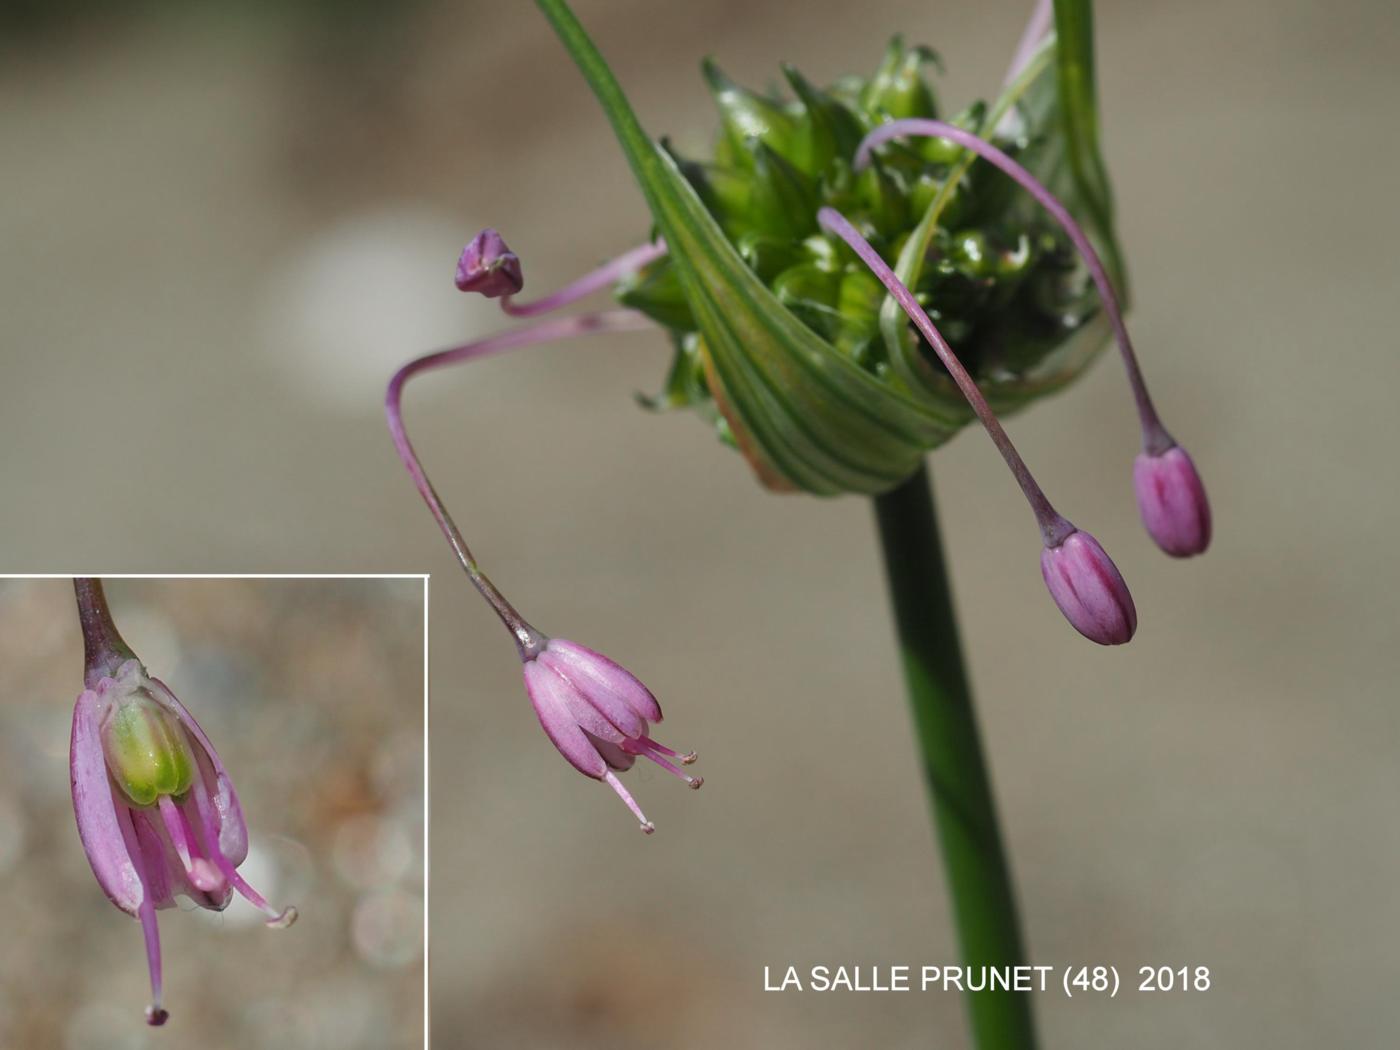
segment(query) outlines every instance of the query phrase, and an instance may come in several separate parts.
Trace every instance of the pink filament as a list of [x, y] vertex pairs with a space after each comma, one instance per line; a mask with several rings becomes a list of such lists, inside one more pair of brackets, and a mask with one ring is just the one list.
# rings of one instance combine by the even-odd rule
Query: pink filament
[[693, 788], [699, 788], [704, 782], [702, 777], [688, 775], [676, 765], [665, 758], [654, 749], [649, 747], [643, 747], [638, 753], [684, 781]]
[[511, 295], [501, 298], [501, 307], [507, 314], [518, 317], [531, 317], [550, 312], [577, 301], [609, 286], [622, 277], [664, 256], [668, 252], [664, 241], [658, 239], [656, 242], [635, 247], [542, 299], [526, 304], [515, 304]]
[[641, 830], [648, 835], [654, 832], [655, 826], [650, 822], [632, 796], [614, 773], [610, 770], [605, 773], [603, 778], [621, 798], [640, 823]]
[[212, 801], [203, 782], [196, 777], [192, 790], [200, 820], [202, 833], [207, 853], [229, 884], [255, 907], [268, 917], [268, 925], [279, 928], [290, 925], [297, 917], [297, 910], [292, 907], [279, 911], [268, 903], [265, 898], [249, 885], [219, 847], [219, 827], [213, 811]]
[[955, 125], [935, 120], [913, 118], [889, 122], [871, 131], [861, 143], [856, 154], [855, 166], [858, 171], [867, 164], [874, 147], [892, 138], [907, 136], [937, 137], [956, 143], [989, 161], [1029, 192], [1065, 231], [1082, 257], [1095, 285], [1115, 336], [1139, 413], [1144, 451], [1158, 456], [1176, 444], [1162, 425], [1149, 396], [1143, 376], [1123, 318], [1117, 295], [1100, 258], [1086, 234], [1062, 202], [1022, 166], [997, 147]]
[[1025, 27], [1004, 79], [1004, 84], [1010, 84], [1030, 60], [1051, 28], [1053, 19], [1052, 0], [1035, 0], [1035, 5]]
[[221, 887], [223, 881], [216, 868], [200, 854], [197, 838], [193, 836], [183, 813], [168, 796], [161, 795], [158, 800], [159, 811], [172, 843], [188, 877], [195, 887], [207, 893], [217, 892]]
[[136, 913], [141, 924], [147, 956], [149, 977], [152, 993], [151, 1002], [146, 1011], [147, 1023], [152, 1026], [162, 1026], [168, 1018], [168, 1012], [162, 1008], [162, 961], [155, 901], [146, 867], [146, 856], [140, 845], [129, 808], [119, 805], [115, 811], [128, 852], [142, 885], [142, 899]]
[[543, 644], [543, 639], [519, 614], [480, 570], [468, 546], [427, 476], [407, 434], [402, 417], [402, 391], [408, 380], [418, 373], [495, 354], [504, 351], [586, 334], [643, 330], [653, 326], [642, 314], [628, 310], [613, 310], [539, 322], [453, 348], [424, 355], [403, 365], [389, 381], [385, 399], [385, 412], [389, 431], [403, 464], [469, 578], [514, 636], [523, 654], [533, 655]]
[[1007, 463], [1032, 509], [1047, 547], [1056, 547], [1075, 531], [1074, 526], [1055, 511], [974, 381], [913, 295], [874, 249], [840, 213], [824, 206], [817, 215], [820, 225], [846, 242], [881, 282], [933, 348]]

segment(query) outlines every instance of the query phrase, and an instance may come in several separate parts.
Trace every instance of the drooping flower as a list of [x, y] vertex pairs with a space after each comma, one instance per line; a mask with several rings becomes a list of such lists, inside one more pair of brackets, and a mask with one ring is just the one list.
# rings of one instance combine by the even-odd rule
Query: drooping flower
[[235, 890], [266, 915], [269, 927], [286, 928], [298, 917], [296, 908], [274, 909], [236, 870], [247, 856], [248, 834], [238, 797], [215, 749], [191, 714], [161, 681], [151, 676], [115, 629], [98, 579], [76, 579], [75, 585], [86, 650], [85, 688], [75, 704], [70, 750], [71, 789], [80, 839], [98, 883], [114, 905], [141, 921], [153, 995], [145, 1014], [149, 1025], [163, 1025], [169, 1016], [162, 1003], [162, 965], [156, 910], [174, 907], [179, 895], [208, 910], [226, 909]]
[[[483, 572], [431, 482], [407, 434], [402, 417], [402, 394], [408, 379], [422, 372], [508, 350], [585, 334], [632, 331], [651, 327], [642, 315], [630, 310], [615, 310], [542, 321], [481, 340], [416, 358], [400, 368], [387, 385], [385, 408], [390, 433], [402, 461], [468, 577], [511, 634], [523, 664], [526, 689], [540, 723], [556, 747], [581, 773], [609, 784], [625, 802], [649, 835], [655, 828], [616, 776], [643, 756], [698, 788], [704, 779], [684, 774], [671, 759], [687, 764], [696, 760], [693, 752], [683, 756], [655, 742], [648, 736], [649, 723], [661, 721], [661, 710], [652, 694], [628, 671], [601, 654], [574, 643], [548, 637], [528, 623]], [[506, 312], [524, 316], [557, 308], [610, 284], [623, 269], [665, 254], [664, 244], [645, 245], [535, 304], [512, 305], [508, 292], [501, 302]], [[489, 243], [489, 254], [514, 257], [496, 231], [483, 231], [471, 243]], [[463, 290], [482, 292], [480, 286]]]
[[561, 639], [549, 639], [535, 656], [524, 658], [524, 680], [530, 700], [546, 734], [565, 758], [584, 775], [607, 782], [636, 816], [644, 832], [650, 834], [656, 829], [615, 774], [628, 769], [642, 756], [686, 782], [693, 790], [702, 786], [704, 778], [688, 775], [675, 762], [688, 766], [696, 760], [695, 752], [680, 754], [650, 738], [650, 724], [662, 721], [661, 708], [650, 691], [629, 671], [592, 649]]
[[1163, 551], [1175, 557], [1188, 557], [1201, 553], [1208, 547], [1211, 536], [1211, 512], [1202, 482], [1189, 455], [1179, 446], [1174, 444], [1158, 454], [1146, 449], [1136, 457], [1134, 465], [1134, 485], [1141, 516], [1148, 532]]
[[1084, 636], [1103, 645], [1123, 644], [1131, 639], [1136, 630], [1137, 618], [1135, 605], [1120, 572], [1095, 538], [1086, 532], [1076, 530], [1058, 545], [1044, 547], [1041, 556], [1042, 576], [1053, 598], [1071, 624]]

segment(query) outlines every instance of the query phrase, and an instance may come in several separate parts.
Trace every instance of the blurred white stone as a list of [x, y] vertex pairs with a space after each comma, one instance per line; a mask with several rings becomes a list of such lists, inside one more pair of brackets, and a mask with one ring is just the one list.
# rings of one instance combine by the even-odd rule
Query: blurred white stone
[[352, 920], [352, 938], [359, 955], [373, 965], [387, 969], [405, 966], [417, 960], [422, 950], [423, 916], [423, 901], [417, 895], [396, 889], [367, 893], [356, 906]]
[[400, 879], [413, 861], [413, 847], [406, 829], [395, 821], [368, 814], [348, 818], [337, 828], [334, 846], [334, 860], [337, 872], [349, 884], [361, 889], [370, 889], [387, 886]]
[[[285, 889], [280, 866], [269, 850], [254, 837], [249, 844], [248, 856], [238, 867], [238, 873], [272, 905], [280, 910], [290, 905], [296, 905], [303, 910], [306, 902], [283, 900]], [[264, 924], [267, 917], [235, 891], [229, 907], [220, 913], [196, 907], [191, 913], [213, 926], [241, 928]], [[187, 902], [181, 902], [182, 908], [187, 907]]]
[[454, 287], [455, 264], [463, 246], [477, 230], [465, 228], [458, 219], [410, 206], [357, 214], [299, 243], [297, 253], [274, 265], [261, 306], [264, 330], [262, 345], [290, 384], [323, 408], [347, 412], [375, 412], [381, 403], [385, 384], [395, 368], [413, 356], [472, 337], [471, 318], [490, 317], [489, 312], [468, 310], [469, 300]]

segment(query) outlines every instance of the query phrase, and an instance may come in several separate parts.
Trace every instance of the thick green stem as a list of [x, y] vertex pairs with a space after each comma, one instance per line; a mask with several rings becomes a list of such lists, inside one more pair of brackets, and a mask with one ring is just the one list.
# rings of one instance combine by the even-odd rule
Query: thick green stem
[[[874, 500], [896, 622], [898, 638], [935, 825], [942, 853], [963, 964], [972, 968], [1026, 964], [1007, 857], [1000, 838], [991, 787], [976, 724], [928, 474], [924, 467], [896, 488]], [[1028, 992], [989, 991], [966, 994], [975, 1046], [980, 1050], [1026, 1050], [1036, 1045]]]

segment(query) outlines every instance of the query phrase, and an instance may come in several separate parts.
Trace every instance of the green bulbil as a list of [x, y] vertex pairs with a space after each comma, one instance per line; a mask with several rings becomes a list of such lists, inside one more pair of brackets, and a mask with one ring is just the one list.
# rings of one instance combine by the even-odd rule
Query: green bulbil
[[818, 177], [826, 173], [831, 164], [839, 158], [845, 161], [853, 156], [866, 131], [860, 120], [835, 98], [817, 90], [794, 67], [785, 64], [781, 69], [801, 104], [804, 115], [800, 121], [796, 155], [793, 159], [796, 166], [809, 176]]
[[703, 362], [699, 353], [697, 331], [672, 335], [675, 351], [661, 394], [653, 396], [638, 394], [637, 399], [643, 407], [657, 412], [695, 407], [713, 423], [718, 415], [715, 411], [706, 385]]
[[764, 282], [770, 284], [779, 273], [797, 264], [807, 257], [802, 245], [794, 242], [789, 238], [776, 237], [754, 232], [750, 232], [738, 238], [736, 245], [740, 255], [744, 260]]
[[143, 689], [137, 689], [115, 700], [102, 725], [102, 743], [108, 769], [113, 781], [131, 803], [137, 806], [152, 806], [162, 796], [181, 797], [191, 788], [196, 770], [196, 761], [186, 734], [174, 715]]
[[883, 62], [859, 93], [862, 106], [869, 114], [884, 114], [893, 119], [918, 118], [937, 118], [936, 98], [922, 73], [925, 65], [938, 65], [937, 54], [930, 49], [921, 47], [906, 49], [901, 36], [895, 36], [890, 44]]
[[[946, 140], [932, 137], [919, 138], [913, 147], [920, 157], [929, 164], [937, 166], [950, 166], [958, 161], [964, 154], [962, 148]], [[972, 133], [985, 137], [984, 125], [986, 120], [987, 107], [985, 102], [978, 100], [955, 116], [946, 121]]]
[[817, 183], [809, 176], [762, 142], [752, 142], [752, 190], [746, 217], [750, 230], [777, 237], [798, 240], [815, 232], [817, 228], [816, 214], [822, 200]]
[[[794, 318], [839, 353], [882, 382], [897, 386], [902, 376], [890, 365], [903, 354], [903, 385], [935, 389], [953, 403], [940, 408], [947, 418], [967, 418], [932, 350], [909, 329], [892, 344], [879, 323], [885, 292], [845, 245], [817, 230], [817, 209], [828, 204], [849, 217], [891, 262], [898, 260], [923, 220], [936, 212], [923, 255], [905, 276], [969, 370], [980, 380], [1031, 370], [1092, 315], [1094, 305], [1064, 237], [1045, 215], [1019, 201], [1016, 185], [986, 164], [968, 167], [966, 151], [943, 139], [923, 138], [884, 144], [862, 171], [854, 171], [854, 156], [866, 132], [887, 119], [937, 116], [937, 105], [924, 73], [938, 61], [927, 48], [908, 48], [896, 37], [872, 78], [846, 77], [830, 90], [818, 89], [791, 65], [781, 69], [794, 97], [790, 103], [743, 89], [707, 60], [703, 67], [719, 108], [722, 131], [710, 161], [674, 157], [681, 172], [752, 271]], [[678, 334], [698, 329], [694, 310], [686, 309], [683, 282], [673, 269], [653, 267], [619, 287], [619, 301], [642, 310]], [[703, 341], [680, 355], [658, 403], [695, 405], [704, 399]], [[984, 137], [994, 124], [992, 107], [975, 100], [951, 121]], [[997, 140], [1003, 149], [1034, 162], [1033, 144], [1055, 129], [1044, 128], [1039, 136]], [[676, 370], [688, 377], [684, 398], [677, 397]], [[665, 274], [665, 296], [659, 294], [657, 274]], [[1003, 99], [997, 118], [1015, 102]]]
[[799, 119], [779, 104], [735, 84], [711, 61], [707, 59], [702, 63], [702, 69], [720, 113], [724, 131], [723, 139], [716, 149], [716, 159], [721, 166], [745, 169], [752, 168], [750, 141], [756, 140], [791, 161], [798, 157], [799, 141], [803, 134]]
[[694, 331], [695, 324], [689, 305], [670, 259], [662, 258], [623, 279], [616, 288], [616, 297], [621, 304], [640, 311], [666, 328], [677, 331]]
[[904, 190], [898, 179], [887, 170], [882, 162], [877, 158], [864, 170], [856, 175], [855, 194], [858, 209], [863, 212], [876, 233], [883, 238], [895, 238], [910, 225], [910, 194]]
[[[827, 205], [845, 215], [913, 290], [996, 409], [1012, 411], [1074, 379], [1106, 342], [1107, 330], [1088, 278], [1061, 230], [1022, 190], [967, 151], [943, 140], [919, 138], [883, 143], [863, 171], [854, 170], [862, 136], [892, 118], [938, 118], [937, 98], [926, 78], [935, 56], [895, 38], [872, 77], [848, 76], [823, 89], [785, 65], [786, 99], [745, 90], [708, 61], [702, 67], [719, 112], [720, 132], [710, 157], [684, 158], [647, 135], [606, 64], [564, 0], [537, 0], [602, 103], [668, 249], [668, 258], [621, 284], [618, 296], [670, 330], [677, 351], [663, 391], [648, 405], [694, 409], [742, 452], [764, 485], [822, 495], [883, 493], [912, 474], [927, 453], [972, 420], [970, 410], [935, 355], [845, 244], [818, 229], [817, 211]], [[993, 103], [973, 102], [953, 120], [1017, 158], [1058, 196], [1100, 245], [1115, 282], [1122, 276], [1097, 146], [1089, 33], [1079, 31], [1062, 46], [1052, 35]]]
[[838, 306], [841, 281], [841, 275], [814, 263], [804, 263], [787, 270], [774, 279], [771, 286], [779, 301], [795, 314], [816, 333], [830, 342], [841, 329], [841, 317]]

